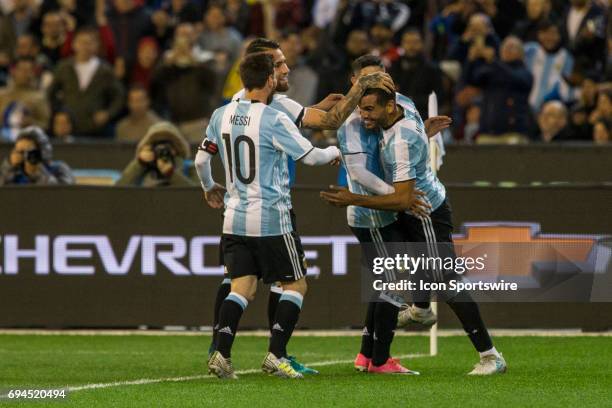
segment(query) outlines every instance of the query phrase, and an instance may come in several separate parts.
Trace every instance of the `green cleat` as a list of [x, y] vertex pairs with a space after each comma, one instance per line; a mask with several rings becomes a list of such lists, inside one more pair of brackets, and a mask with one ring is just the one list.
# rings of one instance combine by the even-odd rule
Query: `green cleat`
[[310, 368], [298, 362], [294, 356], [288, 356], [287, 359], [294, 370], [302, 374], [320, 374], [317, 370]]

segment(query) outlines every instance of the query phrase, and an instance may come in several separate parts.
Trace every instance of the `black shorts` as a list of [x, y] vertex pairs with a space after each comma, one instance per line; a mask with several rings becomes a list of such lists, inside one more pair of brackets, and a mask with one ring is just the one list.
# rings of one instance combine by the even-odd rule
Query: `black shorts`
[[[452, 211], [449, 203], [446, 199], [436, 210], [431, 213], [429, 217], [420, 218], [404, 213], [398, 213], [398, 219], [404, 236], [404, 240], [408, 243], [424, 243], [418, 246], [418, 252], [423, 253], [429, 257], [435, 257], [444, 259], [449, 258], [455, 259], [456, 257], [452, 236], [453, 227], [452, 218]], [[451, 280], [462, 280], [463, 276], [450, 269], [431, 268], [433, 269], [419, 271], [417, 278], [432, 282], [447, 282]], [[451, 297], [455, 294], [437, 292], [445, 298]], [[418, 301], [427, 301], [426, 297], [425, 299], [415, 299]]]
[[[297, 233], [297, 230], [296, 217], [294, 212], [293, 209], [290, 209], [290, 217], [292, 225], [293, 231]], [[219, 265], [225, 265], [222, 241], [220, 241], [219, 248]], [[297, 240], [300, 241], [299, 236], [296, 236]], [[223, 272], [225, 273], [228, 271], [226, 270]], [[301, 240], [300, 242], [300, 247], [301, 245]]]
[[403, 278], [403, 274], [395, 269], [387, 270], [382, 274], [378, 276], [372, 274], [372, 266], [375, 258], [380, 257], [393, 257], [406, 251], [401, 225], [398, 220], [386, 226], [377, 228], [370, 228], [350, 227], [355, 237], [359, 240], [362, 254], [362, 270], [361, 274], [362, 288], [362, 299], [369, 301], [384, 301], [399, 306], [405, 303], [404, 299], [401, 293], [395, 293], [387, 291], [381, 292], [374, 292], [369, 288], [373, 288], [373, 280], [380, 279], [387, 282], [395, 282]]
[[[228, 274], [231, 279], [253, 275], [262, 280], [266, 284], [271, 284], [277, 282], [294, 282], [306, 276], [306, 260], [301, 241], [296, 231], [290, 233], [277, 236], [251, 237], [228, 234], [223, 234], [221, 238], [221, 245], [223, 249], [225, 265]], [[295, 217], [292, 212], [292, 221], [295, 226]]]

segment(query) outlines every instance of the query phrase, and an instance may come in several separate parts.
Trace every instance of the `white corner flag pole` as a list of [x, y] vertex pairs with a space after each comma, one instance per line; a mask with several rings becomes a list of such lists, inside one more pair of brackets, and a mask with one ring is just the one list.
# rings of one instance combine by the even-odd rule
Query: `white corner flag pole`
[[[442, 163], [442, 157], [444, 154], [444, 148], [442, 136], [439, 132], [429, 140], [429, 153], [431, 169], [435, 176]], [[430, 328], [430, 355], [435, 357], [438, 353], [438, 322]], [[428, 117], [433, 117], [438, 115], [438, 105], [436, 93], [432, 92], [429, 96], [428, 103]], [[433, 313], [438, 315], [438, 306], [437, 302], [432, 302], [431, 305]]]

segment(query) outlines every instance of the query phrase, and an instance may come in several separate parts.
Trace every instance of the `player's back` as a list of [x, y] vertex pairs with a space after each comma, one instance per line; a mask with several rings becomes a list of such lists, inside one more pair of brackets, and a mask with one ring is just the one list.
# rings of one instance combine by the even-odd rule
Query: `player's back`
[[[303, 151], [307, 152], [312, 146], [296, 140], [290, 140], [292, 135], [284, 129], [294, 125], [287, 116], [262, 103], [245, 100], [236, 100], [218, 109], [213, 113], [207, 132], [207, 138], [218, 145], [220, 155], [225, 171], [226, 184], [224, 233], [245, 236], [262, 236], [281, 235], [292, 231], [289, 210], [291, 206], [286, 151], [290, 154], [299, 157]], [[290, 150], [294, 145], [294, 153]]]

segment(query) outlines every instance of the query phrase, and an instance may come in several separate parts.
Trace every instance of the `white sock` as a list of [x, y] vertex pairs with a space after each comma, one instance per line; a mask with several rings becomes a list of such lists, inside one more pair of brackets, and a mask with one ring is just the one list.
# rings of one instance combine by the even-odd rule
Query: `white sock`
[[482, 358], [489, 355], [495, 355], [496, 357], [500, 357], [500, 355], [498, 351], [497, 351], [495, 347], [493, 347], [490, 349], [479, 353], [480, 357]]

